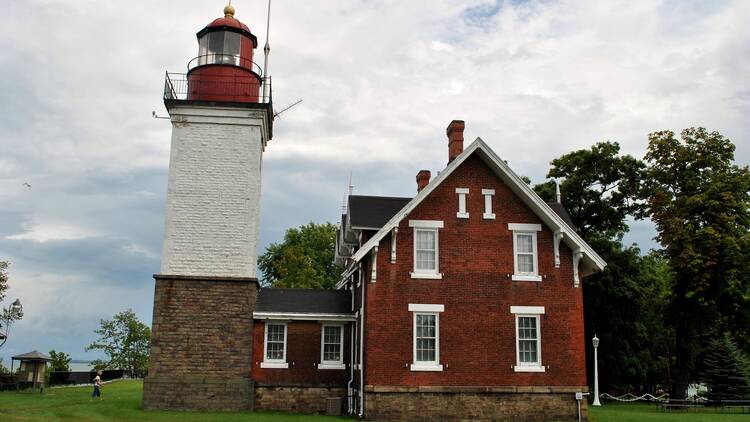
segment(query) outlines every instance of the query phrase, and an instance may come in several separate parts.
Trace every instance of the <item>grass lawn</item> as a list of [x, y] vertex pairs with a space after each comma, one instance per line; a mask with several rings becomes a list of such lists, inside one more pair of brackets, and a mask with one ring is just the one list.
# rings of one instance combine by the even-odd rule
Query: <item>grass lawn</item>
[[[320, 422], [351, 421], [356, 420], [351, 418], [339, 418], [316, 415], [295, 415], [275, 413], [227, 413], [205, 412], [141, 411], [142, 382], [138, 381], [122, 381], [105, 385], [102, 390], [104, 401], [90, 401], [91, 387], [47, 389], [44, 395], [26, 393], [0, 392], [0, 420], [4, 422], [13, 421], [33, 422], [38, 421], [131, 421], [138, 422], [161, 421], [176, 421], [280, 422]], [[731, 422], [750, 421], [750, 414], [725, 414], [709, 412], [663, 412], [653, 405], [639, 404], [623, 404], [607, 403], [600, 408], [589, 408], [591, 422]]]
[[688, 411], [677, 411], [663, 412], [655, 405], [635, 403], [634, 404], [614, 403], [609, 402], [600, 407], [595, 408], [589, 405], [589, 414], [591, 422], [710, 422], [746, 422], [750, 421], [750, 415], [737, 413], [714, 413], [714, 410]]
[[42, 395], [38, 394], [10, 392], [0, 392], [0, 421], [6, 422], [13, 421], [33, 422], [38, 421], [132, 421], [136, 422], [159, 421], [181, 421], [190, 422], [194, 421], [261, 422], [332, 422], [352, 419], [311, 415], [294, 415], [275, 413], [236, 413], [157, 411], [145, 411], [141, 410], [142, 381], [121, 381], [104, 385], [102, 389], [103, 401], [90, 401], [91, 387], [49, 388]]

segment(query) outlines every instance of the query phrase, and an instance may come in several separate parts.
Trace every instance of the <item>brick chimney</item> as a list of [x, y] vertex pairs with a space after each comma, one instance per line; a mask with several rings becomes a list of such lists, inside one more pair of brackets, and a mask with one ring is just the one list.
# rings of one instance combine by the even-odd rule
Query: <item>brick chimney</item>
[[463, 152], [463, 132], [466, 124], [461, 120], [453, 120], [448, 126], [446, 130], [448, 138], [449, 154], [448, 163], [452, 162], [457, 156]]
[[431, 175], [431, 172], [428, 170], [421, 170], [417, 173], [416, 177], [417, 187], [417, 192], [419, 192], [429, 183]]

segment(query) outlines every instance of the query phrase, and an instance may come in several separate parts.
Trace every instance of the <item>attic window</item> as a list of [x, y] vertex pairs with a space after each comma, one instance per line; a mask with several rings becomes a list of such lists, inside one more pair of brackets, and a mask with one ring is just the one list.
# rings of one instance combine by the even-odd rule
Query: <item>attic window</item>
[[469, 219], [469, 214], [467, 211], [466, 200], [469, 193], [469, 188], [456, 188], [456, 192], [458, 195], [458, 207], [457, 218], [462, 218]]
[[537, 224], [525, 224], [511, 223], [507, 226], [513, 233], [514, 273], [512, 277], [512, 281], [541, 281], [541, 277], [538, 270], [538, 259], [537, 232], [541, 230], [541, 225]]
[[492, 202], [493, 197], [495, 194], [495, 189], [482, 189], [482, 195], [484, 196], [485, 206], [485, 210], [483, 214], [483, 219], [495, 219], [495, 214], [493, 213]]

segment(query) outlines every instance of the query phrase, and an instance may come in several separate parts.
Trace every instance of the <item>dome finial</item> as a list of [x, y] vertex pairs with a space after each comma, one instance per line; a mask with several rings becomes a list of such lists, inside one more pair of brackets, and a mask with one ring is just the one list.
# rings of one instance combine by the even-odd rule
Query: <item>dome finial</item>
[[225, 16], [225, 18], [233, 18], [234, 16], [235, 10], [233, 6], [231, 4], [231, 0], [230, 0], [228, 5], [226, 6], [225, 7], [223, 11]]

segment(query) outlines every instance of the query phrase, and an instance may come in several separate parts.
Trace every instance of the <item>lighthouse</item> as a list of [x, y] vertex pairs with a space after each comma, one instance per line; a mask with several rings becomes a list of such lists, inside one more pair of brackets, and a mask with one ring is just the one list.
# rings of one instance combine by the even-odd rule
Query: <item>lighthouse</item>
[[154, 275], [155, 286], [150, 367], [144, 386], [143, 407], [149, 409], [253, 410], [252, 351], [253, 314], [258, 288], [256, 269], [263, 153], [272, 135], [273, 114], [270, 79], [253, 59], [258, 43], [250, 28], [235, 17], [235, 9], [228, 4], [222, 14], [197, 33], [198, 55], [190, 60], [184, 73], [166, 73], [164, 84], [164, 102], [172, 124], [171, 147], [165, 213], [165, 226], [160, 273]]

